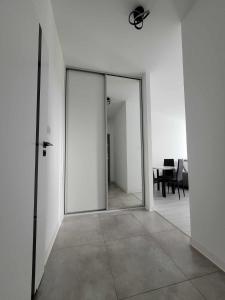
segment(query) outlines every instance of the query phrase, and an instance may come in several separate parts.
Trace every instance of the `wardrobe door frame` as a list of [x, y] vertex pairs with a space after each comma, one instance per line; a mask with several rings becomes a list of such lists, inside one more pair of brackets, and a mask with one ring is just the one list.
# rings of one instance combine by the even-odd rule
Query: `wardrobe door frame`
[[[105, 150], [105, 191], [105, 209], [95, 210], [96, 211], [109, 211], [108, 198], [108, 183], [107, 176], [108, 172], [107, 157], [107, 101], [107, 95], [106, 84], [107, 76], [112, 76], [124, 78], [137, 80], [139, 81], [140, 99], [140, 116], [141, 144], [141, 151], [142, 173], [142, 193], [143, 197], [142, 202], [142, 206], [140, 207], [145, 207], [146, 202], [145, 199], [145, 171], [144, 160], [145, 156], [144, 149], [143, 113], [143, 106], [142, 77], [136, 77], [118, 74], [114, 73], [110, 73], [92, 70], [80, 68], [72, 67], [67, 66], [65, 72], [65, 152], [64, 175], [64, 215], [68, 215], [82, 213], [80, 212], [67, 212], [66, 209], [67, 185], [67, 154], [68, 156], [67, 149], [67, 143], [68, 139], [67, 136], [68, 132], [67, 128], [68, 122], [67, 123], [68, 112], [67, 114], [68, 106], [67, 94], [68, 73], [71, 71], [82, 72], [86, 72], [92, 74], [103, 75], [104, 77], [104, 120], [105, 126], [104, 130], [105, 134], [104, 136]], [[134, 206], [136, 207], [118, 209], [120, 210], [137, 208], [141, 206]], [[94, 212], [92, 211], [84, 211], [83, 213]]]

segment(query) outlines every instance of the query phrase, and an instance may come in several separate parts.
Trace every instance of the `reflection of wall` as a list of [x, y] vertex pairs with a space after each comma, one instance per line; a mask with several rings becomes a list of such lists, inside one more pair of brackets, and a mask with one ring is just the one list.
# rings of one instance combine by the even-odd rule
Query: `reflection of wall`
[[[108, 130], [111, 134], [111, 154], [111, 181], [113, 181], [129, 193], [135, 192], [139, 192], [142, 190], [141, 157], [141, 146], [140, 101], [140, 89], [138, 80], [107, 76], [107, 96], [111, 98], [111, 104], [107, 107], [108, 111]], [[121, 150], [121, 153], [116, 153]], [[124, 120], [121, 120], [122, 116]], [[123, 183], [121, 186], [121, 180]]]
[[123, 103], [120, 108], [119, 108], [112, 121], [111, 131], [113, 127], [113, 143], [111, 146], [111, 150], [114, 154], [111, 163], [114, 175], [113, 178], [116, 184], [125, 191], [127, 191], [127, 143], [126, 134], [127, 136], [126, 129], [126, 105], [127, 104]]
[[109, 119], [108, 122], [107, 126], [108, 128], [108, 134], [110, 134], [110, 176], [111, 182], [115, 182], [115, 178], [114, 165], [114, 130], [112, 120]]
[[129, 193], [132, 192], [140, 192], [142, 188], [141, 167], [141, 148], [140, 125], [140, 107], [139, 100], [133, 99], [136, 101], [125, 101], [117, 111], [112, 119], [108, 120], [108, 132], [110, 135], [110, 168], [111, 182], [115, 182], [119, 186], [125, 191]]
[[140, 192], [142, 189], [141, 166], [141, 148], [140, 125], [140, 107], [139, 98], [135, 98], [130, 101], [126, 101], [126, 119], [127, 151], [127, 192]]

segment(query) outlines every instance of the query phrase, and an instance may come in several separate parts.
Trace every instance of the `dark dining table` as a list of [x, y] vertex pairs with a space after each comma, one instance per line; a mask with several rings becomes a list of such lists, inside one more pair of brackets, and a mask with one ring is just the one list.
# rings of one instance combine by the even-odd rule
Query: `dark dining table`
[[[159, 176], [160, 169], [161, 171], [168, 170], [175, 170], [175, 167], [173, 166], [166, 166], [161, 165], [157, 166], [153, 166], [153, 170], [156, 170], [157, 174], [157, 178], [159, 178], [160, 174]], [[162, 181], [162, 196], [165, 197], [166, 197], [166, 194], [165, 181]], [[157, 184], [157, 188], [159, 192], [160, 189], [160, 182], [158, 181]]]

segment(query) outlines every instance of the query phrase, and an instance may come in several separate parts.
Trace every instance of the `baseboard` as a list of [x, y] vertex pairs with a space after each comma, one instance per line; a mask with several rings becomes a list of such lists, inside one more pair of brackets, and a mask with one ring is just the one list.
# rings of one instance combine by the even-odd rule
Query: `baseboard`
[[204, 247], [197, 242], [191, 238], [191, 246], [199, 252], [206, 257], [220, 269], [225, 272], [225, 261], [223, 261], [211, 253]]
[[62, 216], [58, 224], [57, 225], [56, 229], [52, 237], [48, 248], [45, 255], [45, 266], [47, 262], [47, 261], [52, 250], [52, 248], [54, 244], [56, 238], [60, 227], [62, 223], [63, 219], [64, 216]]

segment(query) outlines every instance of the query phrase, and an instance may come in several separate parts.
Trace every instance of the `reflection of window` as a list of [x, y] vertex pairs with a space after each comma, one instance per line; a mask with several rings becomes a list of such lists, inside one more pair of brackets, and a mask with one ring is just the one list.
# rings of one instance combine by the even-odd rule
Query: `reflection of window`
[[185, 172], [189, 173], [188, 172], [188, 160], [184, 160], [184, 168]]

